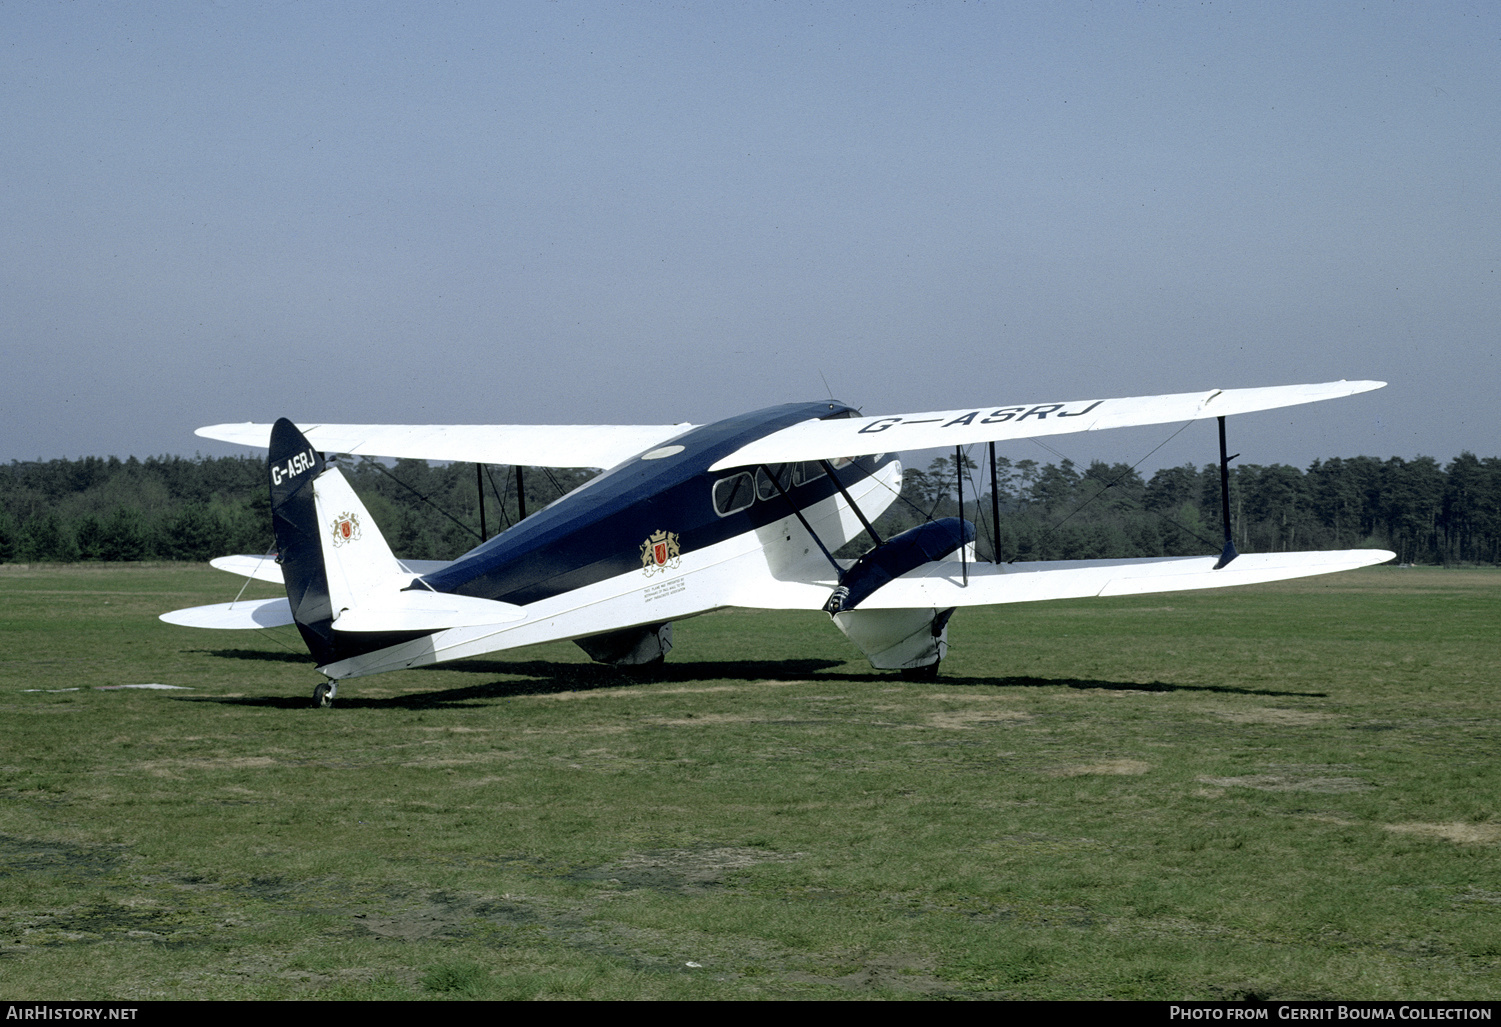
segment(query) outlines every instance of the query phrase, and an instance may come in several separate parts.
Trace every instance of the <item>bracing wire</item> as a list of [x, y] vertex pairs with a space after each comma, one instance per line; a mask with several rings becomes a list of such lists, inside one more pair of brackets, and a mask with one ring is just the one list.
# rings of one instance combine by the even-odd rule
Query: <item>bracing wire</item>
[[[496, 497], [500, 512], [507, 530], [512, 526], [505, 508], [505, 495], [495, 488], [489, 464], [482, 464], [483, 470], [486, 478], [489, 482], [492, 492]], [[509, 475], [503, 479], [506, 483], [506, 493], [508, 493], [509, 485]]]
[[[1113, 480], [1108, 483], [1054, 524], [1049, 527], [1037, 544], [1039, 549], [1069, 520], [1117, 485], [1123, 479], [1194, 422], [1190, 420], [1185, 422], [1175, 431]], [[1201, 541], [1209, 543], [1195, 532], [1158, 512], [1158, 515]], [[1043, 448], [1065, 459], [1059, 452], [1036, 438], [1030, 439]], [[1019, 557], [1019, 553], [1007, 562], [1015, 563]], [[1138, 508], [1145, 509], [1137, 503]]]
[[[910, 499], [899, 490], [892, 488], [890, 484], [878, 476], [873, 474], [869, 479], [891, 492], [896, 499], [904, 503], [913, 511], [922, 516], [924, 524], [933, 522], [938, 508], [946, 497], [946, 493], [941, 493], [936, 497], [932, 507], [926, 511]], [[960, 509], [960, 518], [963, 519], [963, 511]], [[973, 476], [970, 479], [973, 486]]]
[[1070, 459], [1064, 453], [1040, 439], [1036, 437], [1031, 437], [1027, 440], [1062, 460]]
[[[239, 602], [244, 592], [249, 587], [250, 581], [255, 580], [252, 572], [252, 575], [247, 576], [244, 583], [239, 591], [230, 605]], [[276, 542], [274, 536], [266, 552], [258, 561], [256, 569], [259, 569], [259, 564], [276, 552]]]
[[482, 542], [485, 540], [475, 530], [432, 501], [416, 489], [398, 478], [377, 461], [367, 459], [365, 462], [387, 476], [393, 481], [410, 492], [423, 502], [427, 504], [467, 532]]
[[542, 465], [541, 469], [549, 481], [553, 486], [557, 494], [556, 498], [560, 498], [565, 495], [565, 491], [551, 472], [550, 468]]
[[[295, 654], [299, 651], [287, 644], [269, 628], [261, 627], [256, 630], [262, 635], [288, 651]], [[230, 605], [239, 602], [252, 580], [256, 580], [253, 575], [247, 576], [235, 598]], [[262, 555], [261, 560], [269, 559], [276, 550], [276, 544], [274, 536], [266, 552]]]
[[[982, 509], [982, 490], [975, 482], [974, 471], [979, 467], [967, 459], [969, 450], [966, 446], [962, 451], [965, 462], [971, 465], [964, 468], [965, 474], [975, 498], [976, 510], [976, 523], [985, 528], [986, 524]], [[992, 560], [998, 560], [999, 544], [999, 526], [997, 524], [989, 527], [986, 533], [991, 545]], [[963, 516], [962, 508], [960, 514], [961, 520]]]
[[907, 505], [913, 511], [923, 516], [925, 522], [933, 520], [932, 513], [936, 511], [936, 503], [932, 511], [925, 511], [910, 499], [878, 476], [873, 474], [869, 479], [875, 482], [892, 493], [894, 497]]
[[270, 629], [266, 628], [258, 628], [260, 634], [273, 641], [279, 646], [292, 653], [299, 654], [299, 650], [287, 644]]

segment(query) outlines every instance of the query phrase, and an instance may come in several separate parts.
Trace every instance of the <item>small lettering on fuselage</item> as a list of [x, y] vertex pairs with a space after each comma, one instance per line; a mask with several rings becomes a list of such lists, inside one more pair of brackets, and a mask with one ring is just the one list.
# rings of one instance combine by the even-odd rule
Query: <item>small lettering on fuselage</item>
[[686, 578], [679, 577], [660, 582], [654, 585], [649, 586], [643, 590], [643, 602], [648, 603], [668, 597], [685, 591], [687, 587], [687, 582]]
[[[977, 410], [962, 414], [942, 424], [944, 428], [960, 425], [1002, 423], [1014, 420], [1018, 422], [1031, 418], [1045, 420], [1050, 414], [1059, 417], [1078, 417], [1095, 410], [1105, 400], [1098, 400], [1078, 410], [1065, 410], [1065, 403], [1041, 404], [1030, 407], [1022, 406], [1005, 407], [990, 411]], [[859, 433], [873, 433], [885, 431], [899, 425], [937, 423], [938, 418], [910, 419], [894, 416], [879, 418], [859, 429]]]
[[273, 485], [280, 485], [285, 480], [289, 480], [311, 468], [316, 465], [316, 452], [311, 448], [303, 452], [296, 454], [283, 463], [272, 466], [270, 470]]

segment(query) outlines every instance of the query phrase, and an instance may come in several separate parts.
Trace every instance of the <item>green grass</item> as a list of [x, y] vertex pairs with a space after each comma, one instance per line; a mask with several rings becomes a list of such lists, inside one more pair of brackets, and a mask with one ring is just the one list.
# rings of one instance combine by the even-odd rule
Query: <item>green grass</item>
[[[316, 676], [294, 633], [200, 632], [159, 623], [159, 611], [233, 597], [236, 580], [199, 566], [0, 568], [0, 977], [10, 998], [741, 998], [745, 997], [1494, 998], [1501, 989], [1501, 775], [1497, 705], [1501, 572], [1381, 569], [1222, 593], [1057, 603], [959, 612], [942, 678], [922, 685], [870, 670], [822, 615], [732, 611], [679, 623], [669, 665], [647, 680], [591, 663], [570, 643], [345, 683], [333, 710], [309, 707]], [[95, 690], [152, 681], [191, 691]]]

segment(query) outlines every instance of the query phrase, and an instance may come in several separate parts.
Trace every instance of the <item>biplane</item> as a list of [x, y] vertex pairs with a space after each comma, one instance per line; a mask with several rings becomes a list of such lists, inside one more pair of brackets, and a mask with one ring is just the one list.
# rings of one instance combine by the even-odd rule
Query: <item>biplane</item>
[[[1383, 381], [1339, 382], [1142, 397], [1007, 405], [871, 417], [837, 401], [781, 405], [702, 425], [532, 425], [415, 426], [338, 424], [221, 424], [198, 429], [198, 436], [267, 448], [275, 557], [227, 556], [211, 562], [220, 569], [285, 586], [286, 596], [198, 607], [161, 615], [170, 624], [227, 629], [296, 625], [322, 675], [313, 702], [330, 704], [342, 680], [552, 641], [573, 640], [597, 661], [626, 666], [659, 662], [672, 647], [672, 622], [729, 606], [823, 612], [876, 667], [915, 677], [935, 676], [946, 651], [948, 620], [959, 607], [1096, 596], [1121, 596], [1241, 585], [1329, 573], [1385, 562], [1395, 555], [1383, 550], [1238, 554], [1231, 541], [1225, 417], [1348, 396], [1383, 387]], [[884, 540], [872, 524], [901, 492], [900, 452], [988, 445], [994, 500], [995, 444], [1008, 440], [1217, 418], [1225, 547], [1218, 556], [1018, 562], [979, 561], [960, 483], [960, 516], [931, 520]], [[331, 454], [494, 464], [522, 467], [605, 468], [585, 484], [450, 562], [397, 558]], [[864, 532], [870, 547], [853, 561], [834, 555]]]

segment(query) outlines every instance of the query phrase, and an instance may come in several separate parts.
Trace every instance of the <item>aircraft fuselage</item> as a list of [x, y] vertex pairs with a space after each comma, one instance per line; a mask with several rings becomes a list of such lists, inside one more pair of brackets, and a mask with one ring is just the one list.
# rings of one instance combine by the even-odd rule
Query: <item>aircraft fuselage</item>
[[[498, 600], [523, 606], [627, 573], [651, 573], [654, 567], [664, 570], [682, 554], [700, 550], [788, 517], [794, 503], [799, 510], [836, 495], [836, 486], [817, 464], [773, 467], [783, 488], [780, 492], [758, 468], [713, 472], [707, 470], [715, 461], [756, 439], [807, 419], [849, 416], [856, 411], [836, 401], [775, 406], [695, 428], [659, 447], [625, 461], [470, 552], [446, 568], [422, 579], [433, 590]], [[837, 472], [846, 488], [871, 475], [885, 460], [867, 456], [840, 466]]]

